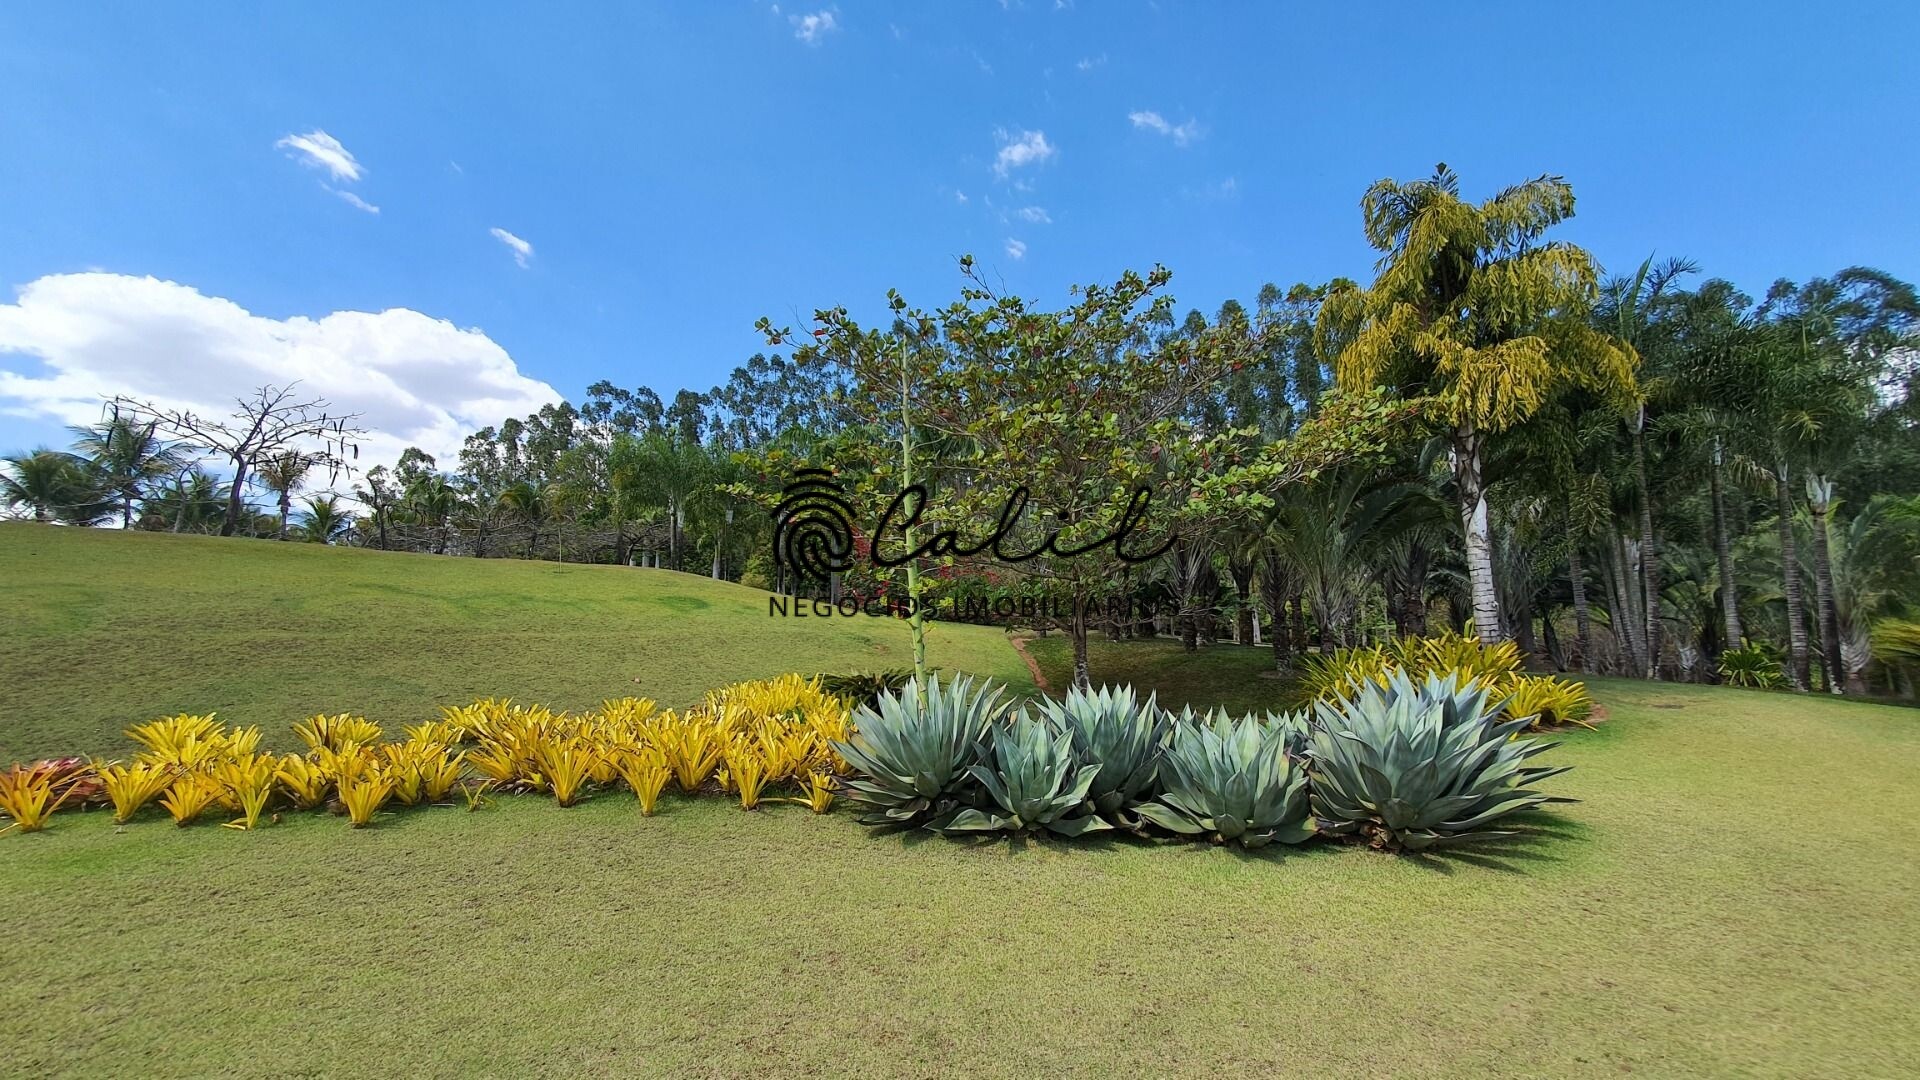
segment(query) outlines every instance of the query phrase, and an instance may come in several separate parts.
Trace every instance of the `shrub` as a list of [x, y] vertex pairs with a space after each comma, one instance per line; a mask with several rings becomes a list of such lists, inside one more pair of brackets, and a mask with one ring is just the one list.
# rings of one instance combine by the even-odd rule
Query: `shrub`
[[1365, 835], [1379, 848], [1418, 850], [1512, 835], [1484, 827], [1512, 813], [1567, 799], [1538, 794], [1528, 786], [1566, 770], [1562, 768], [1526, 767], [1523, 762], [1553, 745], [1515, 737], [1530, 718], [1507, 718], [1484, 685], [1452, 676], [1431, 676], [1419, 685], [1400, 672], [1384, 685], [1367, 685], [1351, 701], [1317, 705], [1311, 770], [1313, 810], [1323, 833]]
[[1337, 649], [1329, 654], [1307, 658], [1301, 664], [1297, 692], [1302, 703], [1310, 706], [1315, 703], [1335, 701], [1353, 695], [1362, 685], [1383, 680], [1397, 665], [1384, 648], [1376, 646]]
[[1151, 696], [1141, 704], [1131, 687], [1103, 687], [1097, 691], [1074, 688], [1060, 701], [1045, 700], [1038, 705], [1052, 730], [1069, 734], [1077, 760], [1096, 769], [1086, 797], [1095, 811], [1112, 824], [1135, 830], [1141, 825], [1136, 808], [1152, 798], [1160, 766], [1161, 751], [1171, 720]]
[[1727, 685], [1767, 689], [1776, 689], [1787, 685], [1780, 656], [1766, 644], [1743, 641], [1740, 646], [1724, 650], [1719, 657], [1718, 672]]
[[1140, 806], [1141, 817], [1173, 833], [1210, 836], [1215, 842], [1233, 842], [1252, 849], [1274, 842], [1297, 844], [1313, 834], [1307, 794], [1307, 773], [1286, 750], [1291, 727], [1249, 714], [1236, 722], [1220, 709], [1203, 720], [1187, 715], [1174, 724], [1161, 770], [1164, 789], [1157, 801]]
[[913, 680], [898, 694], [883, 694], [874, 707], [863, 707], [853, 715], [854, 734], [833, 748], [863, 776], [844, 783], [845, 797], [870, 811], [860, 819], [865, 824], [896, 827], [922, 825], [941, 829], [974, 800], [962, 796], [969, 768], [976, 762], [977, 744], [989, 725], [1004, 714], [1000, 688], [988, 683], [976, 687], [971, 677], [959, 676], [943, 684], [936, 675], [922, 688]]
[[950, 832], [989, 831], [1029, 832], [1040, 828], [1068, 837], [1113, 827], [1087, 806], [1088, 792], [1102, 766], [1085, 763], [1075, 751], [1073, 734], [1036, 719], [1023, 710], [1009, 721], [990, 725], [991, 748], [968, 771], [991, 801], [987, 806], [962, 808], [941, 829]]

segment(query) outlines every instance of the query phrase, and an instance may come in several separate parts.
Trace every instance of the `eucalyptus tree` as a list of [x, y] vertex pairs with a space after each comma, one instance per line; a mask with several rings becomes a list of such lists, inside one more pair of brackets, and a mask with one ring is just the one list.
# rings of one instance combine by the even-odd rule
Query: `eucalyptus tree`
[[1633, 351], [1586, 323], [1597, 290], [1597, 271], [1585, 250], [1545, 235], [1574, 212], [1573, 189], [1559, 177], [1543, 176], [1507, 189], [1476, 206], [1461, 199], [1457, 176], [1441, 164], [1431, 178], [1405, 183], [1383, 178], [1361, 200], [1367, 240], [1381, 254], [1372, 286], [1336, 289], [1325, 301], [1319, 327], [1341, 342], [1335, 372], [1342, 388], [1385, 387], [1405, 397], [1423, 399], [1430, 415], [1445, 428], [1461, 523], [1474, 627], [1481, 641], [1495, 642], [1505, 635], [1495, 584], [1484, 464], [1488, 438], [1526, 421], [1562, 386], [1581, 385], [1626, 403], [1636, 395]]
[[88, 460], [104, 491], [119, 499], [122, 528], [132, 528], [135, 504], [186, 465], [190, 458], [180, 447], [162, 438], [155, 421], [138, 422], [115, 411], [101, 424], [68, 429], [75, 435], [74, 452]]

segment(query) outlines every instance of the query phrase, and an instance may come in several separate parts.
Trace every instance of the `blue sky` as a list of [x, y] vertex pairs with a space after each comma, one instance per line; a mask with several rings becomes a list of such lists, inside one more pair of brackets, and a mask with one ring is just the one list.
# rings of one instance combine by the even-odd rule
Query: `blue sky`
[[[125, 389], [205, 403], [253, 371], [292, 370], [372, 416], [393, 442], [457, 440], [456, 429], [597, 381], [706, 389], [762, 345], [751, 330], [757, 315], [801, 323], [814, 307], [841, 303], [874, 317], [889, 286], [931, 306], [955, 295], [954, 257], [970, 251], [1012, 290], [1058, 302], [1069, 285], [1165, 262], [1182, 308], [1251, 297], [1262, 283], [1369, 275], [1356, 201], [1374, 178], [1423, 176], [1444, 159], [1474, 196], [1546, 171], [1573, 182], [1580, 212], [1562, 233], [1617, 269], [1653, 253], [1687, 256], [1750, 290], [1859, 263], [1920, 277], [1915, 7], [1891, 4], [1590, 5], [1468, 4], [1452, 15], [1425, 6], [1129, 3], [672, 4], [200, 5], [10, 3], [0, 16], [0, 286], [0, 413], [0, 453], [52, 440], [88, 394]], [[320, 132], [351, 154], [328, 163], [287, 140]], [[257, 349], [284, 350], [278, 368], [250, 364]], [[518, 259], [496, 228], [531, 245]]]

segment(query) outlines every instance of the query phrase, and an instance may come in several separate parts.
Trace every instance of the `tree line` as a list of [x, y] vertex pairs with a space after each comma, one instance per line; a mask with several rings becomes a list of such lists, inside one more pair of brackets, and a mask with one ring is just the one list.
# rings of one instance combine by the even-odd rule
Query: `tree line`
[[[1020, 569], [947, 555], [922, 567], [935, 591], [1129, 592], [1178, 612], [1157, 622], [1063, 624], [1083, 661], [1086, 635], [1176, 634], [1190, 648], [1225, 639], [1268, 648], [1283, 673], [1306, 654], [1446, 625], [1517, 641], [1539, 667], [1700, 681], [1718, 680], [1730, 650], [1777, 650], [1779, 678], [1793, 688], [1912, 695], [1910, 628], [1920, 596], [1920, 405], [1912, 395], [1920, 303], [1910, 283], [1858, 266], [1750, 295], [1683, 260], [1648, 261], [1614, 276], [1552, 231], [1574, 212], [1572, 187], [1546, 175], [1472, 202], [1444, 165], [1425, 179], [1377, 182], [1362, 198], [1362, 229], [1379, 256], [1373, 280], [1262, 286], [1252, 301], [1176, 317], [1164, 269], [1082, 289], [1054, 312], [994, 292], [964, 262], [960, 299], [925, 310], [890, 295], [889, 323], [869, 328], [828, 307], [802, 332], [761, 323], [771, 345], [706, 394], [593, 384], [585, 398], [472, 432], [454, 463], [411, 449], [389, 468], [353, 469], [351, 419], [306, 402], [307, 439], [259, 453], [133, 403], [62, 451], [9, 458], [5, 498], [43, 520], [280, 537], [477, 557], [526, 557], [661, 566], [785, 589], [845, 586], [787, 581], [768, 556], [767, 506], [793, 467], [826, 464], [850, 479], [863, 506], [891, 497], [910, 478], [939, 492], [924, 528], [987, 523], [1009, 483], [1034, 489], [1031, 529], [1092, 536], [1112, 527], [1116, 493], [1148, 484], [1177, 540], [1152, 564], [1043, 560]], [[315, 482], [346, 470], [351, 488]]]

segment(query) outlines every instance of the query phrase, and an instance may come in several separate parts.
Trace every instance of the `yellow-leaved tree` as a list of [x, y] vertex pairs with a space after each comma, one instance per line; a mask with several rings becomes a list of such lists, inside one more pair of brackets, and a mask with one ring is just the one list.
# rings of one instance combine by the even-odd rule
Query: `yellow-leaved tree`
[[1323, 307], [1318, 331], [1336, 357], [1335, 372], [1342, 389], [1384, 388], [1398, 395], [1425, 399], [1427, 414], [1445, 423], [1461, 519], [1475, 632], [1486, 643], [1506, 637], [1495, 589], [1484, 461], [1488, 438], [1527, 421], [1561, 389], [1578, 385], [1625, 406], [1637, 398], [1633, 349], [1591, 328], [1586, 318], [1598, 292], [1598, 272], [1587, 251], [1543, 235], [1574, 212], [1574, 192], [1562, 178], [1547, 175], [1507, 189], [1477, 205], [1460, 198], [1457, 176], [1442, 163], [1430, 178], [1404, 183], [1385, 178], [1370, 186], [1362, 201], [1367, 239], [1381, 254], [1372, 286], [1336, 289]]

